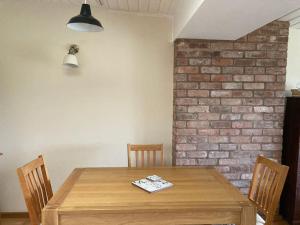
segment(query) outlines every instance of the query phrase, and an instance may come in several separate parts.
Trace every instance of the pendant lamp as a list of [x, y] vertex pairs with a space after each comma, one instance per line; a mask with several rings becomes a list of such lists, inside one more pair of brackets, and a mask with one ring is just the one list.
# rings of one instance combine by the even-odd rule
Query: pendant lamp
[[101, 23], [95, 18], [91, 15], [91, 10], [90, 5], [86, 3], [86, 0], [84, 4], [82, 4], [80, 14], [76, 16], [71, 18], [67, 24], [67, 27], [75, 31], [84, 32], [99, 32], [103, 30], [104, 29]]

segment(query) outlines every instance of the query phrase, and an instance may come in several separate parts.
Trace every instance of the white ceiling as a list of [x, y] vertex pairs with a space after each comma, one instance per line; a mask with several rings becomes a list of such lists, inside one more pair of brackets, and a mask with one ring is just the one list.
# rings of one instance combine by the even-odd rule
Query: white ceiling
[[300, 0], [224, 0], [205, 0], [192, 16], [180, 32], [175, 38], [181, 37], [182, 38], [195, 38], [212, 39], [231, 40], [235, 40], [283, 16], [300, 7]]
[[[136, 13], [141, 15], [162, 16], [173, 19], [173, 41], [177, 38], [216, 39], [227, 40], [235, 40], [271, 22], [280, 18], [283, 20], [290, 21], [292, 26], [296, 28], [300, 28], [300, 0], [87, 0], [94, 10], [101, 7], [105, 10], [120, 11], [130, 13]], [[75, 5], [79, 7], [85, 0], [26, 0], [29, 2], [50, 2], [54, 4], [58, 4]], [[13, 2], [24, 1], [22, 0], [0, 0], [0, 6], [5, 2], [9, 3]]]
[[113, 10], [117, 10], [131, 12], [135, 12], [148, 13], [153, 14], [168, 15], [172, 13], [172, 6], [174, 2], [174, 0], [100, 0], [103, 6], [105, 8]]
[[297, 29], [300, 29], [300, 9], [296, 9], [280, 19], [280, 20], [284, 21], [288, 21], [290, 22], [290, 26]]
[[[102, 7], [109, 10], [113, 10], [127, 12], [135, 13], [150, 14], [161, 15], [166, 16], [171, 15], [176, 7], [176, 3], [178, 0], [91, 0], [87, 0], [87, 3], [94, 7]], [[44, 2], [49, 2], [61, 4], [77, 5], [80, 6], [85, 0], [38, 0]], [[194, 1], [192, 0], [180, 0], [178, 1]], [[0, 0], [1, 2], [6, 0]]]

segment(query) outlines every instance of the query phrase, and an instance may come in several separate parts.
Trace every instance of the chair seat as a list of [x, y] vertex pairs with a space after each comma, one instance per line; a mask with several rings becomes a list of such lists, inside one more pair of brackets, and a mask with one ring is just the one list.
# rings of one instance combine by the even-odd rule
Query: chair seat
[[265, 223], [265, 221], [257, 212], [256, 217], [256, 225], [264, 225]]

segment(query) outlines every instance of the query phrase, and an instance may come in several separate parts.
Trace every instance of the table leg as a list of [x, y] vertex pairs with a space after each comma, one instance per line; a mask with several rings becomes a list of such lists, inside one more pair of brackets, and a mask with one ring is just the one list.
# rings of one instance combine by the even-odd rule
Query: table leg
[[241, 225], [255, 225], [256, 223], [256, 208], [253, 206], [244, 206], [242, 210], [241, 219]]

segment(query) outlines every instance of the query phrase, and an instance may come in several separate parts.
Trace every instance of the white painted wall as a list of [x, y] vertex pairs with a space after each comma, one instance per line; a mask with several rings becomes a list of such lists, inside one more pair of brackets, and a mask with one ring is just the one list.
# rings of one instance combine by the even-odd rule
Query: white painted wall
[[[0, 4], [1, 33], [0, 38], [0, 152], [5, 153], [0, 159], [0, 211], [24, 211], [25, 209], [15, 170], [40, 154], [44, 154], [55, 191], [74, 167], [92, 166], [96, 167], [119, 166], [127, 166], [126, 143], [164, 143], [168, 162], [171, 161], [172, 110], [172, 90], [173, 48], [171, 42], [171, 22], [165, 18], [145, 17], [121, 13], [103, 12], [98, 8], [92, 8], [94, 16], [100, 19], [106, 30], [101, 33], [78, 33], [67, 30], [65, 24], [71, 16], [79, 13], [80, 7], [61, 4], [56, 1], [46, 3], [27, 1], [7, 1]], [[78, 44], [80, 48], [78, 56], [80, 67], [76, 69], [62, 67], [62, 59], [67, 52], [68, 44]]]
[[286, 85], [286, 90], [295, 89], [298, 82], [299, 84], [300, 82], [300, 29], [290, 28], [289, 32], [288, 53], [287, 64]]

